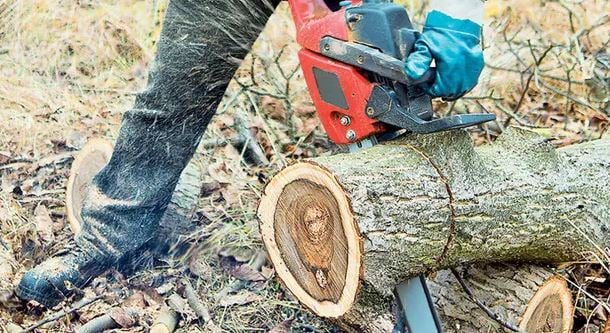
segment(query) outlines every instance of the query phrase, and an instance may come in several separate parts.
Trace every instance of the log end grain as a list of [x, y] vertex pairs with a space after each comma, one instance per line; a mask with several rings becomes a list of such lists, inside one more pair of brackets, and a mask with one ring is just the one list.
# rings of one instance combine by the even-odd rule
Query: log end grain
[[361, 259], [362, 247], [359, 232], [355, 223], [351, 204], [344, 190], [332, 173], [320, 166], [309, 162], [301, 162], [293, 165], [283, 170], [270, 181], [261, 200], [258, 212], [262, 237], [279, 277], [290, 291], [306, 306], [320, 316], [334, 318], [342, 316], [352, 307], [358, 291], [361, 275]]
[[572, 331], [574, 306], [572, 295], [565, 280], [561, 277], [555, 276], [547, 280], [534, 295], [529, 302], [521, 320], [519, 327], [523, 331], [532, 333], [543, 332], [555, 332], [568, 333]]
[[82, 204], [88, 188], [95, 175], [103, 168], [104, 168], [110, 159], [113, 151], [113, 146], [111, 142], [103, 139], [91, 139], [83, 148], [76, 157], [72, 165], [66, 191], [66, 202], [67, 218], [70, 224], [72, 230], [76, 235], [80, 232], [82, 223], [81, 212]]
[[[194, 230], [195, 224], [191, 222], [191, 216], [198, 202], [201, 183], [201, 169], [196, 163], [191, 162], [184, 169], [174, 191], [170, 202], [160, 222], [153, 248], [157, 253], [165, 253], [173, 249], [175, 245], [180, 243]], [[72, 231], [76, 235], [80, 232], [83, 221], [81, 217], [81, 206], [93, 179], [109, 162], [113, 152], [113, 143], [104, 139], [96, 138], [89, 141], [77, 155], [72, 165], [66, 192], [66, 205], [67, 215]]]

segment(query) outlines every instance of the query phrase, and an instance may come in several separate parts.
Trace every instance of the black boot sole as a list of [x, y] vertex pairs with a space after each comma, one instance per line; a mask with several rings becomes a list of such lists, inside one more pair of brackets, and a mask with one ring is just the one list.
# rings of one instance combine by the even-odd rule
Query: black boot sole
[[20, 299], [27, 300], [32, 300], [37, 302], [41, 304], [47, 308], [51, 308], [57, 305], [66, 299], [67, 295], [62, 294], [58, 292], [49, 294], [42, 294], [34, 290], [19, 285], [15, 290], [16, 294]]

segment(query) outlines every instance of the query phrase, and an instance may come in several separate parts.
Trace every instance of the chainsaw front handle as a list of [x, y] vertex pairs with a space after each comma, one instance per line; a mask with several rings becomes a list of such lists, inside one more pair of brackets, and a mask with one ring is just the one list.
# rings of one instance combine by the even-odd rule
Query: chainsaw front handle
[[385, 54], [374, 48], [362, 44], [351, 42], [347, 42], [331, 37], [324, 37], [320, 43], [321, 54], [332, 59], [351, 65], [378, 75], [410, 86], [419, 85], [432, 85], [436, 77], [436, 71], [433, 67], [417, 80], [413, 80], [409, 78], [404, 70], [404, 62], [387, 54]]

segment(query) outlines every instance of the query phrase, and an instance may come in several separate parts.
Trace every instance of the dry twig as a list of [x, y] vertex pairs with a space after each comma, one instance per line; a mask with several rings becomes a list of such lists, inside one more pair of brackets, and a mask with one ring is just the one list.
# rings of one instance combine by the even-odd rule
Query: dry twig
[[193, 310], [199, 319], [205, 323], [211, 320], [211, 317], [208, 309], [198, 296], [196, 291], [194, 289], [189, 280], [185, 278], [182, 281], [184, 285], [185, 289], [185, 296], [187, 300], [189, 305]]
[[169, 307], [164, 305], [159, 312], [155, 321], [150, 330], [150, 333], [172, 333], [176, 329], [178, 322], [178, 313]]
[[[110, 329], [117, 328], [126, 328], [126, 325], [120, 323], [114, 318], [111, 309], [111, 312], [95, 318], [90, 321], [75, 331], [77, 333], [98, 333], [103, 332]], [[127, 317], [126, 319], [131, 323], [135, 323], [138, 313], [136, 309], [132, 308], [125, 308], [121, 310], [121, 315]]]
[[32, 332], [36, 329], [48, 323], [56, 321], [67, 315], [68, 315], [85, 307], [103, 298], [105, 295], [99, 295], [93, 298], [87, 299], [84, 298], [75, 303], [72, 307], [67, 310], [63, 310], [56, 313], [49, 317], [44, 319], [29, 327], [19, 333], [25, 333]]

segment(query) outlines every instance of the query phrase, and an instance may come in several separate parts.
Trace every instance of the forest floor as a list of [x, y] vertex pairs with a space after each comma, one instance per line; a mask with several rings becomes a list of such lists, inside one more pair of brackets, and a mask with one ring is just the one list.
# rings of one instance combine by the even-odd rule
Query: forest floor
[[[99, 278], [77, 297], [103, 297], [92, 304], [42, 326], [40, 332], [68, 332], [119, 305], [137, 307], [140, 319], [134, 323], [125, 323], [124, 332], [147, 331], [165, 301], [173, 296], [173, 308], [179, 312], [181, 332], [252, 332], [259, 331], [332, 332], [338, 329], [308, 313], [276, 282], [270, 263], [260, 265], [261, 249], [255, 212], [262, 188], [272, 174], [291, 161], [343, 150], [327, 141], [305, 87], [296, 55], [298, 49], [286, 6], [279, 8], [236, 75], [192, 163], [203, 173], [200, 199], [192, 214], [198, 230], [187, 236], [188, 250], [171, 259], [143, 254], [138, 273], [130, 274], [115, 270]], [[16, 332], [73, 305], [78, 299], [69, 300], [49, 311], [32, 302], [25, 304], [14, 297], [13, 289], [24, 272], [64, 246], [73, 234], [66, 219], [65, 190], [71, 164], [78, 151], [91, 138], [115, 139], [123, 112], [130, 108], [136, 92], [145, 86], [147, 68], [152, 61], [166, 1], [109, 0], [99, 1], [0, 0], [0, 332]], [[491, 143], [508, 125], [527, 127], [549, 139], [557, 147], [600, 138], [608, 129], [610, 76], [609, 23], [610, 3], [603, 0], [562, 1], [490, 0], [486, 3], [485, 53], [488, 64], [476, 90], [457, 102], [435, 104], [438, 115], [486, 111], [496, 113], [498, 121], [468, 130], [477, 144]], [[599, 332], [609, 314], [610, 280], [609, 263], [596, 259], [562, 267], [576, 298], [575, 332]], [[231, 139], [239, 136], [235, 123], [246, 127], [265, 153], [262, 160], [233, 145]], [[186, 285], [193, 284], [199, 299], [211, 313], [211, 319], [203, 324], [183, 299]], [[408, 10], [420, 27], [426, 3], [408, 1]], [[490, 319], [490, 332], [503, 331]]]

